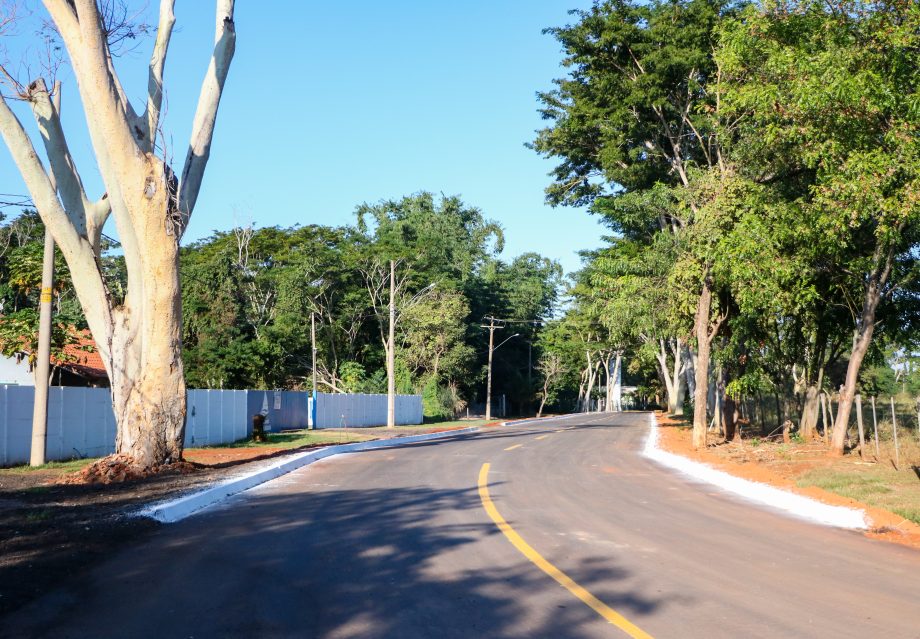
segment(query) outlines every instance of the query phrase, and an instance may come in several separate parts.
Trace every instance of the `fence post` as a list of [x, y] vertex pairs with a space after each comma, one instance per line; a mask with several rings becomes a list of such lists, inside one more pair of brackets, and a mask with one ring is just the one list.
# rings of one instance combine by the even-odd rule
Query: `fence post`
[[920, 398], [918, 398], [917, 405], [917, 416], [918, 420], [917, 433], [918, 439], [920, 439]]
[[859, 439], [859, 450], [860, 458], [864, 459], [864, 447], [865, 443], [864, 438], [864, 431], [861, 398], [861, 394], [856, 394], [855, 398], [857, 413], [857, 420]]
[[828, 420], [827, 401], [827, 397], [826, 393], [821, 393], [820, 398], [821, 407], [822, 413], [822, 421], [823, 437], [826, 443], [828, 440]]
[[875, 396], [871, 396], [871, 400], [873, 420], [874, 436], [876, 455], [876, 461], [879, 461], [880, 455], [879, 447], [879, 443], [876, 411], [875, 400], [876, 400]]
[[899, 451], [897, 434], [897, 430], [895, 409], [895, 405], [893, 396], [891, 396], [890, 399], [892, 414], [892, 419], [893, 435], [895, 450], [895, 469], [899, 471]]

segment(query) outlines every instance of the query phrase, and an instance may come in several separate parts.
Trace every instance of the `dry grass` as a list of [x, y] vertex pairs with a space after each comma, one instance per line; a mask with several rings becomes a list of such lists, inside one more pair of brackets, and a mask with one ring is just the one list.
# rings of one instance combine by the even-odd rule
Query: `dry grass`
[[843, 496], [852, 498], [869, 505], [891, 511], [911, 521], [920, 524], [920, 473], [915, 467], [897, 471], [887, 463], [861, 466], [852, 465], [848, 468], [841, 468], [837, 465], [809, 470], [798, 478], [797, 483], [801, 487], [815, 486]]
[[856, 428], [851, 429], [847, 453], [841, 458], [828, 457], [826, 445], [821, 441], [806, 443], [797, 440], [787, 444], [774, 440], [755, 437], [745, 438], [741, 444], [733, 443], [712, 447], [711, 452], [733, 463], [754, 463], [773, 470], [803, 488], [816, 487], [863, 503], [869, 506], [885, 509], [920, 525], [920, 443], [915, 430], [898, 428], [898, 469], [895, 468], [895, 449], [890, 421], [880, 421], [878, 455], [871, 426], [866, 434], [866, 446], [862, 458], [859, 454]]

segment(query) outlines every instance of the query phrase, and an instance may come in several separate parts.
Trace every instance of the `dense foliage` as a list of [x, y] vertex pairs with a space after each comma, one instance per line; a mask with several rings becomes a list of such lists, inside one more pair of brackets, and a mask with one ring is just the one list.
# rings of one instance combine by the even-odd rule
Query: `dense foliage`
[[569, 365], [590, 378], [591, 353], [623, 352], [643, 391], [657, 395], [673, 413], [692, 405], [696, 445], [705, 445], [706, 426], [715, 421], [731, 438], [745, 402], [769, 393], [782, 402], [776, 419], [795, 419], [806, 436], [814, 429], [819, 391], [840, 392], [833, 448], [842, 450], [853, 395], [899, 378], [905, 391], [917, 332], [917, 242], [920, 229], [920, 112], [918, 94], [920, 43], [920, 6], [912, 2], [777, 0], [748, 4], [711, 0], [607, 0], [575, 13], [575, 24], [549, 30], [563, 46], [568, 75], [540, 97], [548, 126], [537, 133], [534, 150], [559, 160], [546, 196], [551, 203], [586, 205], [614, 231], [607, 247], [588, 255], [573, 292], [575, 302], [562, 322], [579, 341], [592, 334], [596, 344], [569, 354]]
[[[486, 315], [528, 322], [513, 325], [519, 335], [495, 353], [493, 395], [506, 395], [510, 411], [534, 410], [540, 380], [534, 371], [539, 357], [537, 340], [543, 321], [555, 313], [562, 274], [559, 264], [531, 252], [505, 262], [498, 257], [505, 243], [502, 228], [457, 198], [421, 193], [400, 199], [359, 206], [354, 226], [246, 227], [216, 234], [182, 248], [183, 354], [189, 388], [312, 388], [311, 316], [315, 322], [318, 390], [325, 392], [387, 392], [383, 342], [388, 322], [389, 260], [395, 260], [397, 275], [396, 373], [398, 393], [422, 393], [427, 417], [447, 417], [461, 412], [468, 403], [483, 401], [489, 335], [479, 326]], [[41, 266], [43, 227], [35, 214], [28, 211], [0, 228], [0, 332], [35, 340]], [[86, 326], [62, 262], [57, 269], [55, 308], [56, 325], [76, 331]], [[106, 258], [110, 286], [116, 290], [124, 280], [117, 248]], [[15, 340], [9, 340], [11, 352], [20, 347]]]

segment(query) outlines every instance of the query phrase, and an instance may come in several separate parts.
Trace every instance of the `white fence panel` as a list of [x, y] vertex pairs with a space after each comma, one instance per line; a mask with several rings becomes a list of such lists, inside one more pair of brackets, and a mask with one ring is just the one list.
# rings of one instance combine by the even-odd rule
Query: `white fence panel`
[[[316, 410], [316, 428], [366, 427], [386, 425], [387, 416], [387, 396], [383, 394], [334, 394], [318, 393]], [[397, 395], [396, 402], [395, 420], [397, 425], [418, 424], [423, 422], [422, 407], [422, 399], [420, 395]]]
[[[307, 427], [309, 409], [308, 394], [300, 392], [229, 390], [189, 390], [185, 445], [190, 447], [228, 443], [246, 438], [250, 434], [252, 414], [266, 412], [274, 429]], [[51, 387], [49, 395], [49, 404], [46, 458], [52, 460], [102, 456], [114, 452], [116, 429], [109, 389], [69, 387]], [[34, 387], [0, 385], [0, 466], [29, 462]], [[381, 426], [386, 424], [387, 398], [384, 394], [319, 394], [316, 403], [316, 428]], [[401, 425], [423, 423], [421, 395], [398, 395], [396, 399], [396, 423]]]
[[0, 408], [0, 442], [2, 446], [0, 453], [0, 463], [7, 465], [29, 460], [31, 432], [32, 408], [34, 393], [34, 387], [19, 386], [0, 386], [0, 400], [2, 404]]
[[[114, 452], [116, 428], [109, 389], [71, 387], [53, 387], [49, 389], [48, 421], [46, 447], [46, 459], [53, 460], [103, 456]], [[247, 410], [247, 390], [189, 390], [185, 445], [190, 446], [202, 446], [233, 442], [248, 437], [251, 420]], [[28, 463], [30, 456], [34, 387], [0, 385], [0, 466]]]
[[185, 446], [189, 447], [214, 445], [236, 441], [247, 437], [249, 420], [246, 409], [247, 390], [188, 390], [187, 416], [185, 438]]

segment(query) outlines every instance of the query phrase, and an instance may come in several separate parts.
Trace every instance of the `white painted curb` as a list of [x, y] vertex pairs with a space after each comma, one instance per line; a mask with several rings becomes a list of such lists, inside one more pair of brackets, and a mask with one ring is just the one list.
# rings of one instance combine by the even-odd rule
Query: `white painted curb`
[[251, 473], [230, 479], [199, 491], [174, 499], [153, 504], [139, 511], [137, 515], [148, 517], [164, 523], [174, 523], [217, 503], [231, 496], [288, 473], [319, 460], [333, 455], [395, 446], [471, 433], [479, 432], [482, 427], [471, 427], [462, 429], [349, 444], [335, 445], [302, 452], [285, 458], [278, 462], [261, 468]]
[[761, 483], [739, 478], [709, 466], [663, 450], [658, 445], [658, 430], [654, 413], [650, 413], [650, 431], [643, 452], [644, 456], [695, 479], [715, 486], [754, 502], [772, 507], [798, 518], [824, 525], [850, 529], [868, 529], [865, 510], [838, 506], [828, 505], [813, 499]]

